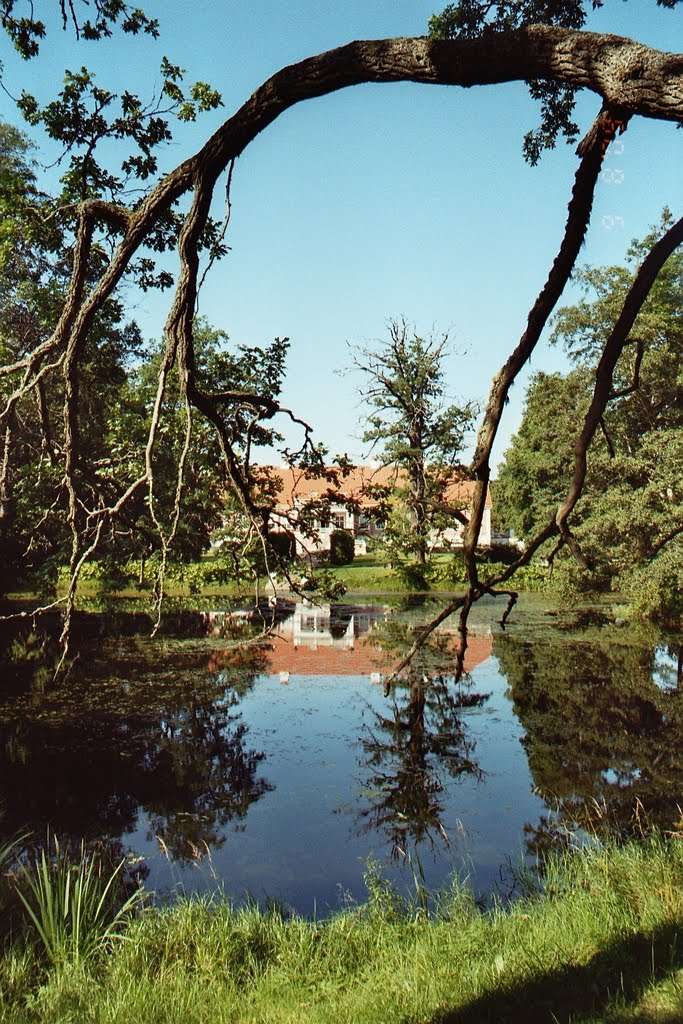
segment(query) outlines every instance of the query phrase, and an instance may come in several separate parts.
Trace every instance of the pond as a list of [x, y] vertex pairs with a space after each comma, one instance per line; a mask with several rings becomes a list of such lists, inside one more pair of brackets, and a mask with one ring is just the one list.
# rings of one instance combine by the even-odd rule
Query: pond
[[78, 615], [80, 656], [63, 686], [52, 688], [50, 668], [56, 655], [50, 639], [8, 622], [2, 636], [0, 698], [0, 840], [23, 831], [106, 844], [113, 856], [128, 854], [148, 886], [160, 895], [221, 887], [235, 898], [276, 899], [304, 914], [317, 914], [365, 896], [364, 874], [370, 857], [399, 888], [410, 889], [418, 876], [435, 889], [456, 872], [469, 877], [477, 893], [508, 892], [515, 864], [590, 821], [626, 834], [645, 813], [666, 828], [679, 819], [683, 802], [683, 695], [680, 639], [599, 611], [559, 612], [538, 595], [521, 600], [505, 630], [498, 623], [503, 607], [491, 599], [475, 606], [464, 681], [456, 686], [450, 677], [455, 623], [445, 624], [416, 667], [415, 680], [428, 676], [422, 708], [405, 681], [388, 700], [378, 682], [411, 628], [427, 620], [439, 609], [435, 603], [319, 606], [280, 602], [274, 635], [258, 638], [266, 609], [224, 608], [168, 613], [154, 640], [145, 613], [119, 610]]

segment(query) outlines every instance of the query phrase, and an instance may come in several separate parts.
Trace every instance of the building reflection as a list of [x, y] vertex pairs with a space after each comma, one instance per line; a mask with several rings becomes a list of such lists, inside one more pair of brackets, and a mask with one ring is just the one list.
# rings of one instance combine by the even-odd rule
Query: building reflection
[[[385, 606], [290, 604], [207, 613], [182, 613], [164, 619], [164, 635], [151, 640], [147, 615], [81, 616], [82, 655], [62, 690], [47, 686], [49, 658], [58, 656], [56, 633], [37, 640], [27, 627], [25, 636], [15, 627], [0, 637], [0, 657], [7, 670], [0, 677], [0, 839], [28, 829], [40, 840], [49, 831], [68, 841], [125, 843], [144, 820], [150, 842], [156, 837], [174, 861], [192, 860], [201, 849], [221, 847], [230, 833], [243, 828], [250, 808], [273, 788], [267, 774], [267, 752], [255, 745], [242, 712], [243, 698], [263, 675], [339, 677], [379, 678], [396, 660], [394, 633], [401, 617]], [[360, 740], [368, 777], [381, 773], [376, 806], [359, 811], [359, 827], [382, 830], [397, 851], [408, 840], [441, 833], [443, 773], [456, 775], [474, 768], [472, 752], [459, 716], [462, 698], [437, 682], [433, 665], [423, 700], [404, 683], [397, 690], [395, 702]], [[471, 639], [469, 667], [489, 656], [491, 636]], [[436, 640], [447, 661], [455, 637], [446, 630]], [[269, 614], [276, 624], [272, 635], [266, 635]]]
[[[445, 625], [435, 632], [415, 658], [410, 671], [402, 675], [385, 713], [374, 713], [361, 729], [359, 741], [362, 752], [359, 763], [362, 797], [353, 811], [357, 833], [379, 832], [395, 858], [426, 842], [450, 843], [444, 820], [448, 780], [482, 775], [462, 711], [483, 704], [489, 695], [473, 692], [469, 672], [489, 657], [493, 645], [490, 630], [468, 636], [464, 678], [456, 684], [452, 674], [458, 633]], [[268, 674], [279, 676], [281, 683], [293, 683], [297, 676], [332, 678], [342, 676], [367, 676], [369, 683], [378, 683], [410, 646], [414, 637], [412, 620], [385, 605], [315, 605], [306, 601], [287, 606], [283, 603], [271, 611], [278, 618], [264, 646]], [[206, 615], [210, 633], [218, 637], [231, 621], [263, 622], [268, 610], [253, 608]], [[221, 656], [213, 653], [210, 664], [216, 665]], [[424, 609], [420, 609], [420, 622], [424, 622]]]
[[[403, 621], [388, 605], [317, 605], [310, 602], [279, 602], [274, 609], [263, 606], [206, 613], [207, 628], [211, 635], [220, 636], [225, 629], [234, 629], [235, 622], [248, 623], [252, 626], [269, 626], [269, 637], [264, 637], [268, 673], [291, 679], [296, 676], [367, 676], [373, 680], [390, 670], [396, 662], [398, 653], [393, 643], [386, 643], [393, 623], [400, 624], [406, 635], [410, 635], [410, 624]], [[492, 643], [490, 631], [470, 635], [465, 663], [467, 673], [491, 655]], [[457, 632], [444, 626], [436, 634], [453, 654], [457, 641]], [[220, 660], [220, 652], [211, 652], [212, 665]]]

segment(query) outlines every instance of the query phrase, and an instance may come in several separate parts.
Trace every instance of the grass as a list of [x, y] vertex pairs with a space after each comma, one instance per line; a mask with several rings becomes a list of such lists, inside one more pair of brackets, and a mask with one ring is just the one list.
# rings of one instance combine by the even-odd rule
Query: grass
[[320, 923], [286, 917], [276, 909], [235, 908], [220, 897], [181, 901], [165, 908], [145, 910], [126, 925], [125, 941], [90, 959], [46, 966], [44, 952], [28, 938], [6, 949], [0, 960], [0, 1020], [9, 1024], [44, 1021], [98, 1024], [199, 1024], [204, 1022], [402, 1024], [409, 1022], [583, 1022], [672, 1024], [683, 1019], [683, 943], [678, 939], [683, 919], [683, 842], [657, 836], [618, 848], [597, 846], [561, 857], [550, 865], [543, 895], [528, 886], [527, 894], [505, 907], [479, 908], [465, 885], [456, 884], [436, 901], [436, 910], [427, 915], [420, 900], [404, 903], [375, 877], [367, 904], [343, 911]]
[[411, 590], [406, 582], [397, 575], [394, 571], [371, 556], [363, 556], [357, 558], [349, 565], [341, 567], [333, 567], [329, 570], [333, 576], [343, 582], [347, 589], [347, 593], [371, 594], [376, 593], [407, 593]]
[[[348, 566], [331, 568], [331, 574], [344, 583], [348, 593], [368, 594], [377, 593], [410, 593], [413, 588], [397, 574], [372, 555], [358, 557]], [[435, 554], [432, 563], [433, 580], [428, 592], [435, 593], [451, 593], [466, 589], [466, 572], [462, 562], [446, 554]], [[533, 565], [519, 569], [514, 578], [516, 589], [528, 591], [548, 590], [547, 571], [541, 567]], [[499, 563], [481, 563], [481, 577], [490, 577], [503, 570], [505, 566]]]

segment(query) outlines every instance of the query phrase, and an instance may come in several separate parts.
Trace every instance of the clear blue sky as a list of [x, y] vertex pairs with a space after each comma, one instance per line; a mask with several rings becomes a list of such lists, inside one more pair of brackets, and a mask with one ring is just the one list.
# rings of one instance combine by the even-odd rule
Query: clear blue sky
[[[455, 352], [447, 367], [451, 395], [484, 400], [491, 378], [519, 336], [559, 244], [576, 164], [573, 149], [563, 144], [532, 169], [521, 158], [522, 137], [538, 116], [522, 84], [469, 89], [386, 83], [355, 87], [289, 110], [250, 146], [237, 163], [233, 185], [228, 257], [217, 266], [202, 295], [202, 312], [236, 342], [265, 343], [277, 335], [292, 338], [284, 398], [330, 449], [362, 458], [359, 378], [339, 375], [349, 361], [347, 342], [363, 343], [382, 337], [387, 317], [405, 315], [423, 333], [450, 328]], [[187, 80], [205, 79], [221, 91], [225, 107], [193, 126], [177, 128], [176, 140], [164, 156], [166, 170], [185, 157], [267, 77], [286, 64], [354, 39], [425, 34], [429, 15], [440, 7], [429, 0], [355, 0], [328, 5], [312, 0], [235, 2], [152, 0], [141, 5], [161, 21], [161, 40], [120, 36], [97, 44], [75, 44], [68, 36], [53, 32], [42, 56], [28, 65], [5, 53], [5, 82], [14, 93], [28, 87], [44, 100], [55, 94], [65, 69], [88, 65], [109, 89], [135, 88], [147, 96], [159, 82], [156, 70], [163, 54], [187, 69]], [[638, 118], [606, 161], [620, 183], [601, 180], [582, 263], [622, 262], [628, 243], [657, 221], [665, 203], [680, 216], [682, 201], [683, 130]], [[627, 35], [664, 50], [683, 50], [682, 13], [663, 11], [651, 0], [606, 0], [604, 8], [591, 16], [590, 28]], [[147, 337], [159, 336], [169, 296], [130, 297], [131, 309]], [[496, 449], [499, 457], [520, 419], [526, 377], [515, 386]], [[544, 345], [534, 357], [530, 370], [563, 368], [563, 354]], [[580, 99], [577, 118], [583, 133], [599, 108], [599, 100], [588, 93]], [[9, 100], [1, 99], [0, 116], [17, 121]]]

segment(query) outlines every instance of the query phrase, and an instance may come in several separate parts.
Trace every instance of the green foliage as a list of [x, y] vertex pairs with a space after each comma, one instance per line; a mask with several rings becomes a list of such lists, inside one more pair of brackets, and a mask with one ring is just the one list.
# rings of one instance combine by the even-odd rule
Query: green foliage
[[0, 951], [4, 948], [7, 941], [12, 935], [12, 914], [16, 900], [12, 869], [26, 835], [0, 842]]
[[334, 529], [330, 535], [330, 541], [329, 560], [330, 564], [335, 566], [348, 565], [353, 561], [355, 552], [355, 543], [353, 535], [350, 531], [342, 529]]
[[333, 570], [323, 567], [309, 573], [291, 572], [290, 577], [294, 585], [301, 591], [315, 593], [317, 597], [327, 600], [337, 600], [344, 596], [347, 590], [345, 582], [336, 575]]
[[507, 683], [514, 710], [524, 732], [523, 744], [534, 786], [553, 811], [537, 825], [526, 828], [529, 851], [535, 854], [561, 826], [570, 831], [586, 827], [623, 836], [642, 833], [643, 823], [637, 820], [638, 811], [645, 808], [651, 824], [666, 829], [680, 819], [679, 794], [683, 778], [683, 765], [676, 755], [683, 741], [683, 719], [678, 672], [681, 641], [672, 635], [670, 641], [649, 623], [636, 621], [616, 626], [610, 609], [602, 605], [540, 620], [535, 628], [528, 623], [515, 625], [513, 621], [494, 637], [493, 652]]
[[[222, 101], [219, 93], [203, 82], [194, 83], [186, 95], [182, 85], [184, 70], [164, 59], [161, 64], [162, 96], [169, 104], [163, 107], [161, 99], [147, 104], [138, 96], [126, 90], [119, 95], [97, 84], [93, 73], [83, 66], [77, 71], [66, 70], [63, 88], [58, 97], [41, 108], [35, 97], [24, 89], [17, 102], [18, 110], [32, 127], [42, 126], [49, 138], [64, 147], [64, 155], [69, 154], [68, 168], [60, 179], [63, 185], [60, 205], [86, 198], [101, 197], [116, 200], [133, 179], [146, 182], [158, 169], [156, 149], [172, 140], [172, 134], [166, 114], [173, 113], [180, 121], [195, 121], [198, 113], [216, 108]], [[121, 162], [121, 174], [115, 174], [99, 162], [99, 149], [105, 140], [130, 143], [134, 148]], [[142, 274], [142, 283], [148, 287], [152, 283]], [[175, 240], [172, 234], [167, 242]]]
[[444, 359], [448, 350], [448, 335], [423, 339], [406, 320], [390, 320], [388, 324], [388, 339], [373, 348], [357, 349], [354, 366], [364, 374], [367, 382], [364, 394], [372, 411], [367, 416], [367, 427], [362, 440], [378, 447], [384, 464], [397, 467], [396, 481], [389, 487], [372, 489], [384, 526], [383, 544], [392, 568], [411, 577], [423, 588], [426, 580], [430, 532], [453, 522], [444, 507], [448, 485], [460, 471], [459, 459], [476, 414], [476, 406], [471, 402], [461, 405], [446, 402]]
[[495, 543], [486, 548], [480, 549], [477, 553], [477, 557], [480, 564], [498, 563], [505, 565], [509, 565], [517, 561], [521, 554], [521, 552], [517, 546], [513, 544], [503, 543]]
[[[81, 36], [87, 40], [96, 40], [111, 36], [114, 28], [120, 26], [124, 33], [135, 34], [142, 32], [156, 38], [158, 34], [158, 20], [149, 18], [141, 9], [132, 7], [121, 0], [94, 0], [94, 5], [88, 0], [59, 0], [59, 9], [63, 29], [71, 25], [77, 37]], [[36, 17], [34, 3], [29, 0], [3, 0], [0, 4], [1, 25], [22, 57], [26, 59], [34, 57], [39, 53], [41, 41], [46, 37], [47, 30], [45, 22]], [[83, 20], [84, 14], [89, 16]]]
[[[78, 220], [78, 202], [95, 198], [117, 203], [128, 203], [133, 189], [140, 193], [132, 208], [142, 202], [144, 190], [157, 173], [160, 149], [172, 141], [171, 121], [195, 121], [198, 115], [222, 105], [220, 94], [206, 82], [184, 84], [184, 70], [163, 57], [160, 66], [161, 86], [149, 101], [125, 88], [112, 89], [98, 82], [87, 66], [65, 70], [62, 90], [43, 106], [32, 93], [23, 88], [16, 102], [18, 112], [32, 128], [41, 128], [61, 152], [55, 162], [63, 168], [57, 195], [41, 197], [41, 219], [72, 243]], [[71, 23], [77, 36], [90, 41], [110, 36], [115, 26], [130, 34], [143, 32], [157, 38], [158, 22], [120, 0], [59, 0], [64, 29]], [[174, 276], [158, 262], [157, 254], [176, 247], [182, 217], [171, 208], [164, 212], [152, 227], [125, 274], [142, 289], [171, 287]], [[34, 57], [47, 30], [45, 23], [34, 16], [34, 4], [21, 0], [1, 0], [2, 26], [25, 58]], [[122, 229], [115, 219], [96, 229], [90, 259], [95, 275], [105, 269], [116, 234]], [[208, 218], [199, 243], [199, 251], [209, 247], [212, 259], [226, 254], [220, 227], [212, 218]], [[62, 272], [67, 280], [71, 266], [71, 252], [66, 253]], [[117, 153], [118, 166], [112, 159], [112, 151]], [[93, 20], [81, 17], [96, 14]]]
[[[616, 367], [612, 399], [603, 418], [603, 428], [591, 445], [584, 493], [572, 517], [572, 527], [593, 569], [587, 576], [565, 555], [558, 560], [558, 575], [565, 591], [621, 590], [631, 598], [635, 611], [674, 622], [680, 614], [683, 505], [683, 253], [677, 252], [667, 261], [634, 325], [630, 341]], [[657, 232], [631, 246], [626, 267], [586, 268], [576, 276], [586, 296], [575, 305], [558, 310], [552, 339], [562, 342], [576, 365], [568, 374], [536, 374], [529, 388], [522, 425], [507, 452], [493, 493], [498, 516], [522, 538], [528, 539], [552, 519], [566, 494], [573, 468], [573, 442], [591, 396], [594, 371], [605, 341], [618, 316], [637, 266], [654, 242]], [[661, 229], [670, 223], [670, 213], [664, 211]]]
[[589, 382], [587, 374], [576, 371], [569, 375], [538, 373], [533, 376], [528, 389], [522, 422], [507, 451], [492, 492], [498, 520], [522, 539], [529, 539], [539, 528], [553, 517], [565, 495], [572, 466], [574, 429], [587, 408]]
[[219, 897], [181, 901], [134, 918], [100, 971], [41, 973], [39, 965], [12, 949], [0, 959], [0, 1006], [9, 1024], [29, 1019], [85, 1021], [160, 1021], [189, 1024], [225, 1018], [226, 1006], [235, 1024], [257, 1020], [305, 1021], [317, 1024], [337, 1019], [362, 1024], [386, 1024], [457, 1016], [464, 1021], [529, 1021], [530, 1008], [541, 1008], [537, 1019], [673, 1021], [680, 1019], [682, 966], [677, 924], [682, 914], [683, 849], [679, 840], [655, 835], [641, 843], [595, 845], [558, 854], [545, 865], [544, 890], [535, 885], [505, 907], [480, 908], [467, 884], [456, 881], [445, 892], [431, 895], [432, 914], [417, 900], [402, 900], [376, 870], [368, 875], [373, 897], [368, 904], [336, 912], [324, 922], [287, 916], [274, 909], [235, 908]]
[[629, 593], [631, 597], [633, 610], [637, 613], [656, 620], [667, 622], [677, 622], [683, 619], [683, 538], [679, 537], [664, 549], [658, 557], [651, 563], [639, 566], [633, 570], [629, 580]]
[[373, 558], [366, 558], [362, 557], [355, 558], [351, 565], [334, 570], [334, 574], [340, 578], [345, 584], [347, 591], [364, 594], [375, 593], [405, 592], [409, 589], [403, 580], [399, 578], [395, 571]]
[[[455, 555], [446, 562], [433, 568], [431, 578], [432, 589], [455, 590], [464, 588], [467, 583], [467, 572], [462, 558]], [[539, 563], [531, 563], [516, 570], [512, 584], [514, 588], [529, 592], [538, 592], [547, 589], [549, 585], [548, 569]], [[492, 561], [487, 558], [481, 565], [479, 575], [483, 581], [505, 571], [509, 563]]]
[[[119, 567], [134, 558], [148, 563], [162, 547], [159, 527], [176, 537], [171, 559], [192, 564], [208, 549], [212, 534], [231, 517], [229, 578], [262, 571], [263, 549], [240, 505], [231, 506], [223, 453], [214, 426], [195, 413], [187, 446], [187, 407], [175, 369], [168, 373], [154, 448], [147, 460], [146, 452], [164, 355], [161, 345], [145, 349], [136, 323], [125, 323], [123, 303], [112, 297], [95, 317], [79, 359], [74, 451], [80, 497], [84, 507], [112, 507], [131, 489], [117, 522], [100, 537], [98, 579], [114, 590], [124, 581]], [[38, 396], [28, 394], [19, 401], [0, 442], [0, 456], [7, 443], [6, 476], [0, 497], [0, 579], [9, 590], [25, 587], [42, 594], [54, 593], [60, 567], [69, 563], [72, 541], [67, 525], [68, 494], [64, 478], [65, 419], [63, 407], [66, 385], [58, 362], [45, 370]], [[14, 128], [0, 123], [0, 354], [6, 363], [18, 362], [50, 337], [61, 312], [71, 261], [71, 223], [56, 210], [56, 204], [38, 191], [28, 139]], [[227, 334], [198, 319], [193, 328], [198, 387], [225, 395], [225, 435], [239, 458], [258, 446], [278, 444], [282, 439], [267, 418], [280, 393], [289, 340], [277, 338], [268, 346], [229, 346]], [[90, 194], [115, 193], [124, 181], [99, 179], [87, 138], [110, 130], [102, 119], [115, 98], [99, 90], [86, 70], [68, 77], [61, 98], [33, 116], [63, 140], [71, 152], [74, 195], [84, 188]], [[153, 247], [163, 250], [175, 237], [178, 223], [171, 216]], [[0, 396], [7, 399], [20, 384], [22, 370], [0, 381]], [[128, 130], [138, 116], [135, 98], [125, 93], [123, 117]], [[198, 570], [184, 569], [182, 584], [194, 592], [204, 585]], [[138, 283], [153, 285], [154, 263], [145, 257]], [[254, 394], [266, 407], [266, 420], [259, 420], [248, 400]], [[178, 88], [182, 72], [166, 62], [166, 73]], [[184, 456], [182, 502], [177, 506], [179, 464]], [[83, 146], [88, 154], [88, 169], [75, 165]], [[222, 242], [210, 233], [206, 241], [218, 255]], [[83, 525], [83, 540], [92, 538], [93, 518]], [[141, 127], [136, 139], [151, 154], [152, 140], [144, 140]], [[196, 102], [209, 102], [201, 89]], [[95, 246], [95, 264], [104, 251]], [[150, 497], [150, 469], [154, 488]], [[165, 133], [160, 123], [153, 130]]]
[[[501, 0], [493, 3], [482, 0], [461, 0], [447, 5], [443, 12], [432, 16], [429, 21], [430, 36], [437, 39], [484, 38], [493, 33], [513, 30], [530, 24], [548, 24], [577, 29], [583, 27], [586, 19], [585, 0]], [[575, 90], [556, 82], [540, 80], [528, 83], [530, 95], [541, 104], [541, 125], [525, 134], [523, 149], [525, 158], [534, 166], [545, 150], [554, 148], [559, 135], [563, 135], [572, 145], [578, 136], [578, 126], [572, 119], [575, 102]]]
[[[64, 380], [58, 365], [46, 368], [37, 401], [29, 396], [18, 403], [8, 420], [2, 443], [7, 473], [0, 499], [0, 567], [4, 585], [12, 586], [16, 579], [29, 578], [33, 587], [44, 592], [54, 586], [58, 564], [66, 559], [67, 540], [64, 514], [67, 498], [58, 456], [64, 440], [63, 412]], [[52, 205], [37, 189], [30, 147], [24, 135], [9, 126], [0, 124], [0, 251], [0, 354], [6, 364], [22, 360], [29, 350], [43, 343], [57, 324], [71, 257], [68, 231], [52, 217]], [[112, 462], [107, 460], [106, 439], [116, 413], [132, 360], [141, 354], [141, 338], [135, 323], [125, 323], [123, 306], [112, 298], [94, 319], [83, 350], [78, 394], [80, 414], [89, 428], [79, 433], [79, 449], [88, 483], [111, 473]], [[6, 400], [20, 384], [21, 373], [2, 378], [0, 394]]]
[[[77, 430], [80, 482], [89, 503], [97, 493], [102, 504], [113, 505], [127, 488], [146, 475], [145, 452], [156, 396], [162, 355], [160, 347], [146, 353], [136, 324], [124, 322], [123, 304], [112, 298], [95, 319], [81, 356], [78, 387], [78, 417], [88, 428]], [[9, 590], [24, 585], [41, 594], [54, 593], [60, 567], [68, 563], [71, 541], [66, 526], [67, 495], [59, 456], [64, 442], [64, 381], [58, 367], [46, 374], [38, 402], [26, 395], [10, 420], [7, 478], [0, 497], [0, 578]], [[9, 364], [24, 357], [28, 348], [42, 344], [54, 328], [64, 295], [69, 259], [69, 227], [52, 217], [52, 205], [37, 189], [29, 144], [23, 133], [0, 123], [0, 354]], [[184, 492], [174, 558], [195, 562], [208, 547], [212, 532], [222, 525], [227, 491], [222, 455], [212, 427], [197, 415], [185, 461]], [[201, 319], [194, 325], [199, 382], [208, 389], [248, 396], [252, 392], [273, 401], [280, 391], [288, 345], [287, 339], [277, 339], [266, 347], [244, 346], [229, 347], [227, 335]], [[134, 557], [148, 561], [161, 546], [157, 526], [150, 513], [148, 489], [138, 486], [122, 511], [118, 526], [101, 539], [102, 566], [93, 571], [114, 590], [122, 581], [119, 567]], [[170, 373], [156, 445], [150, 460], [154, 477], [154, 513], [157, 520], [168, 525], [174, 516], [179, 460], [184, 447], [187, 421], [176, 373]], [[232, 440], [238, 453], [246, 446], [277, 443], [279, 436], [273, 429], [253, 422], [253, 411], [237, 400], [231, 422]], [[245, 551], [243, 541], [236, 537], [230, 575], [239, 576], [240, 565], [250, 565], [258, 544]], [[88, 77], [85, 72], [78, 81], [66, 83], [76, 106]], [[18, 384], [18, 375], [0, 381], [0, 394], [7, 398]], [[182, 583], [194, 591], [203, 583], [189, 568]], [[249, 530], [242, 513], [242, 535]]]
[[[251, 581], [244, 562], [236, 564], [233, 557], [219, 549], [219, 553], [198, 561], [168, 561], [166, 569], [166, 579], [169, 586], [194, 595], [213, 588], [232, 590]], [[145, 560], [132, 558], [118, 562], [112, 559], [90, 561], [83, 566], [79, 579], [86, 584], [94, 584], [99, 591], [105, 594], [117, 593], [123, 590], [152, 590], [159, 568], [160, 559], [158, 553]], [[69, 571], [67, 566], [62, 566], [57, 577], [58, 588], [63, 589], [68, 585]]]
[[279, 560], [290, 561], [295, 557], [296, 551], [296, 542], [293, 535], [284, 531], [273, 531], [268, 536], [268, 546]]

